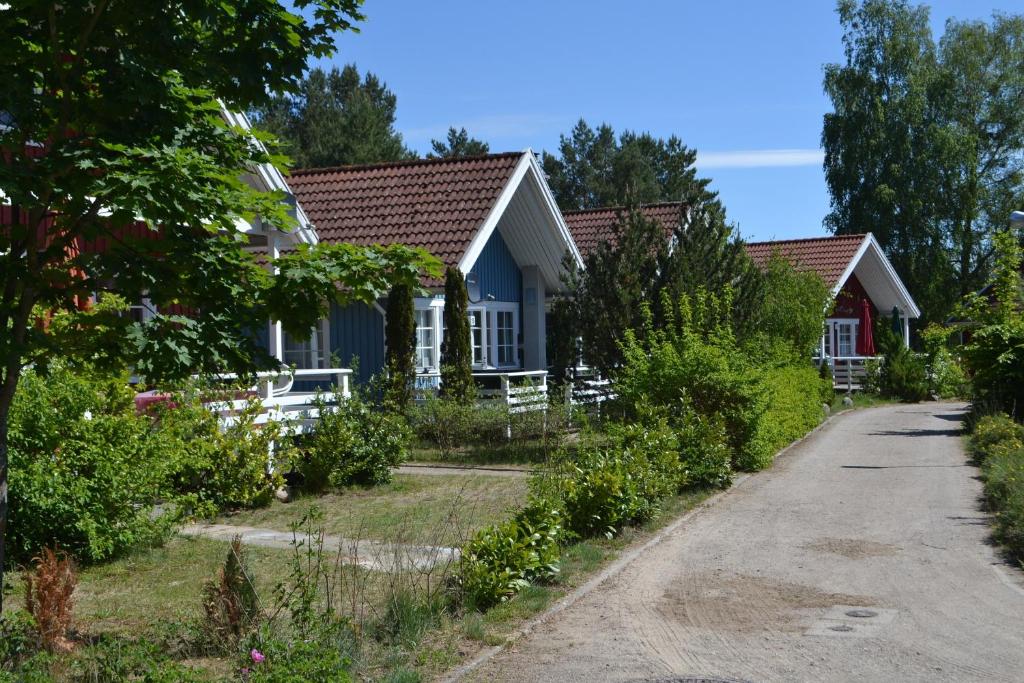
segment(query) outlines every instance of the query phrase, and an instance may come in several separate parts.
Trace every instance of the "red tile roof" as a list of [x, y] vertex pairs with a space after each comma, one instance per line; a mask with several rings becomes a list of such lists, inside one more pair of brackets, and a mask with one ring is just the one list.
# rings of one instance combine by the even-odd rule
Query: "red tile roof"
[[454, 159], [419, 160], [368, 165], [295, 170], [287, 180], [322, 241], [352, 243], [361, 245], [398, 243], [425, 248], [449, 266], [456, 266], [512, 175], [524, 152], [516, 152]]
[[756, 265], [765, 266], [776, 250], [797, 268], [815, 270], [830, 287], [835, 286], [864, 242], [865, 234], [813, 238], [750, 243], [746, 244], [747, 252]]
[[[627, 210], [623, 207], [608, 207], [595, 209], [564, 212], [565, 221], [579, 250], [584, 257], [596, 249], [600, 243], [607, 241], [614, 246], [616, 241], [615, 227]], [[679, 221], [683, 203], [678, 202], [666, 202], [642, 206], [638, 209], [644, 216], [661, 224], [669, 238]]]

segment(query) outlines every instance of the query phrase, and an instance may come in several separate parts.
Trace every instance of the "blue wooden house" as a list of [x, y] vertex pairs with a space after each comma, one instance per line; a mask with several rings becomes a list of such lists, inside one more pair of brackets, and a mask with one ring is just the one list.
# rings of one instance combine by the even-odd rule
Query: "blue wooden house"
[[[532, 151], [452, 159], [423, 160], [294, 171], [287, 180], [320, 241], [360, 244], [403, 244], [426, 249], [448, 266], [455, 266], [465, 275], [468, 290], [474, 375], [485, 390], [506, 390], [523, 378], [543, 381], [546, 376], [546, 303], [559, 288], [567, 252], [578, 264], [583, 261]], [[287, 364], [306, 371], [327, 368], [334, 357], [346, 366], [357, 365], [356, 381], [365, 381], [383, 369], [385, 348], [385, 301], [369, 306], [358, 304], [333, 309], [306, 341], [281, 333], [280, 358]], [[423, 385], [437, 382], [443, 336], [443, 281], [424, 281], [425, 295], [415, 299], [417, 369]]]

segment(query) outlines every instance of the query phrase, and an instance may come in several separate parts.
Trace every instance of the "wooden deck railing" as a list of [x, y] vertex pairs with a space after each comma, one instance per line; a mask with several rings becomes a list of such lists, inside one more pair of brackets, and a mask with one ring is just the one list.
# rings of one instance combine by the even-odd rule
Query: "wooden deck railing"
[[[477, 389], [477, 396], [483, 400], [503, 402], [512, 414], [539, 410], [546, 410], [548, 406], [548, 397], [547, 372], [543, 370], [531, 371], [492, 372], [486, 371], [472, 373]], [[427, 394], [435, 392], [440, 386], [440, 372], [424, 372], [417, 374], [416, 386], [419, 394]]]
[[[256, 424], [263, 424], [271, 420], [284, 423], [295, 433], [303, 433], [309, 430], [319, 417], [319, 409], [316, 403], [317, 396], [328, 403], [334, 403], [351, 397], [351, 380], [352, 370], [347, 368], [325, 368], [321, 369], [287, 369], [280, 372], [261, 372], [256, 374], [257, 383], [243, 390], [247, 396], [226, 400], [215, 400], [204, 403], [208, 408], [217, 414], [223, 427], [228, 427], [235, 423], [239, 414], [253, 398], [259, 398], [264, 410], [256, 418]], [[295, 380], [324, 382], [333, 384], [333, 391], [293, 391]], [[227, 382], [239, 380], [233, 373], [214, 376], [214, 380]]]
[[[825, 362], [829, 363], [833, 378], [834, 387], [848, 391], [862, 388], [867, 372], [866, 362], [875, 358], [874, 356], [835, 356], [825, 358]], [[815, 358], [815, 362], [820, 366], [822, 358]]]

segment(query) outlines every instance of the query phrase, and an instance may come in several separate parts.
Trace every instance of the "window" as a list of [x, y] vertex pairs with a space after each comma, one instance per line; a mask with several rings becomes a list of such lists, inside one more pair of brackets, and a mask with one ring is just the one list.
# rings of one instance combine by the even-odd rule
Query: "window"
[[435, 338], [435, 312], [433, 308], [420, 308], [415, 310], [416, 334], [416, 364], [419, 369], [428, 370], [437, 369], [437, 360]]
[[472, 363], [476, 366], [483, 366], [487, 364], [485, 313], [484, 308], [469, 309], [470, 336], [472, 351]]
[[495, 312], [495, 333], [496, 365], [501, 366], [509, 366], [516, 364], [516, 335], [514, 315], [513, 311], [500, 310]]
[[149, 299], [144, 297], [136, 303], [130, 304], [128, 311], [128, 317], [135, 323], [142, 323], [150, 319], [153, 315], [153, 310], [151, 305]]
[[326, 343], [324, 325], [320, 323], [312, 330], [308, 339], [302, 340], [290, 335], [287, 331], [283, 331], [283, 359], [285, 364], [300, 369], [316, 369], [326, 367]]
[[826, 355], [837, 357], [850, 357], [856, 355], [856, 342], [858, 321], [854, 319], [829, 319], [826, 324], [826, 333], [824, 337], [824, 350]]

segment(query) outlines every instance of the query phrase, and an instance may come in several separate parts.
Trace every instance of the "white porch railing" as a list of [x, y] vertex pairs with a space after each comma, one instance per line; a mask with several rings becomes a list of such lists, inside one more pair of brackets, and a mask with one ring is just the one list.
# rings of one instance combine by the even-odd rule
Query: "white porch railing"
[[579, 366], [572, 369], [570, 379], [565, 386], [565, 400], [570, 412], [574, 406], [594, 407], [600, 413], [601, 404], [616, 398], [612, 381], [602, 377], [596, 369], [585, 366]]
[[[257, 383], [241, 391], [247, 396], [232, 399], [210, 401], [203, 404], [218, 415], [223, 427], [234, 425], [240, 412], [247, 407], [251, 398], [258, 398], [264, 408], [255, 420], [255, 424], [263, 424], [269, 421], [285, 422], [295, 433], [303, 433], [309, 430], [319, 416], [319, 410], [315, 403], [318, 393], [323, 400], [330, 402], [345, 400], [351, 396], [351, 380], [352, 370], [347, 368], [285, 370], [278, 372], [261, 372], [256, 374]], [[334, 391], [293, 391], [296, 380], [332, 382]], [[232, 374], [224, 374], [213, 377], [219, 381], [237, 380], [239, 376]]]
[[[481, 399], [499, 401], [507, 405], [510, 413], [519, 413], [537, 410], [546, 410], [548, 406], [547, 370], [534, 371], [492, 372], [476, 372], [472, 373], [477, 389], [477, 396]], [[440, 372], [422, 372], [417, 374], [417, 388], [420, 392], [427, 391], [436, 391], [440, 386]]]
[[[826, 356], [824, 360], [828, 363], [831, 369], [835, 388], [850, 391], [863, 388], [864, 379], [867, 375], [866, 361], [876, 358], [875, 356]], [[822, 361], [821, 357], [815, 357], [815, 362], [820, 366]]]

